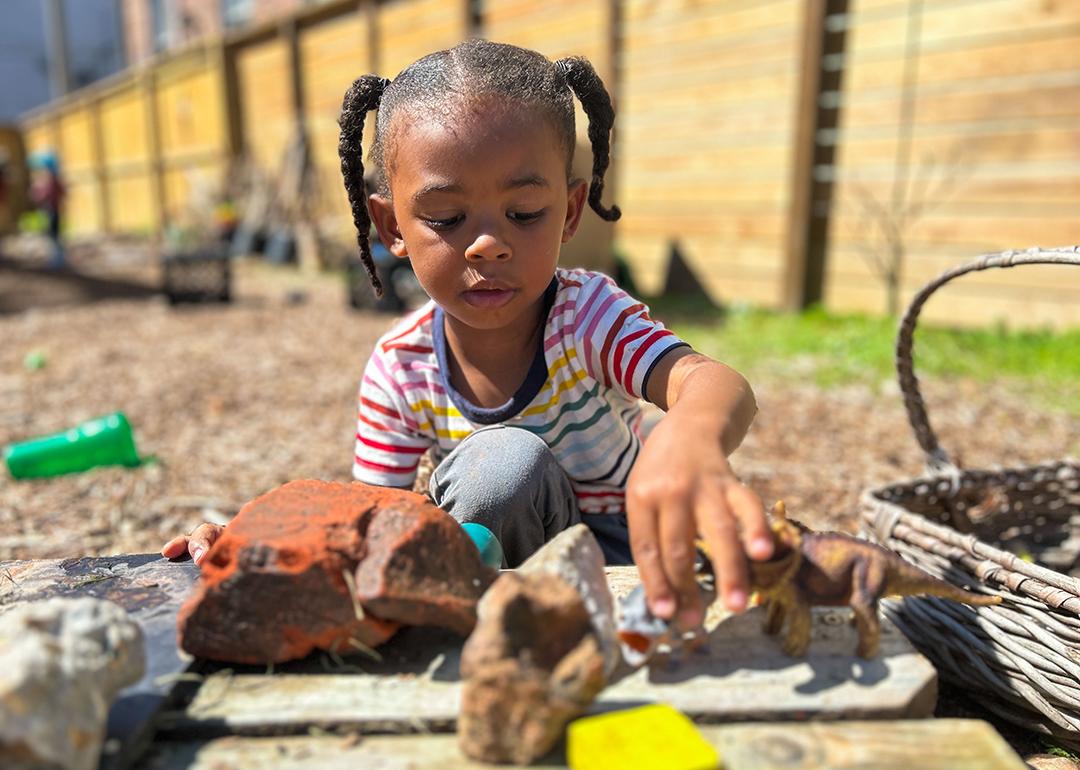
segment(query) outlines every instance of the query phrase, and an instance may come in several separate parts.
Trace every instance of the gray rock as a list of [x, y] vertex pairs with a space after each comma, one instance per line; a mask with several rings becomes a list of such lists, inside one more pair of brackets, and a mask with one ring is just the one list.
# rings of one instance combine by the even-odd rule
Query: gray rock
[[554, 574], [565, 580], [580, 594], [597, 636], [604, 662], [605, 677], [609, 678], [621, 660], [621, 655], [617, 637], [613, 598], [604, 571], [604, 557], [597, 541], [585, 524], [578, 524], [565, 530], [547, 543], [517, 569], [521, 574]]
[[94, 770], [98, 765], [110, 704], [119, 690], [140, 680], [146, 664], [142, 632], [122, 608], [110, 602], [87, 597], [75, 599], [59, 598], [17, 606], [0, 616], [0, 761], [0, 768], [63, 768], [67, 770]]

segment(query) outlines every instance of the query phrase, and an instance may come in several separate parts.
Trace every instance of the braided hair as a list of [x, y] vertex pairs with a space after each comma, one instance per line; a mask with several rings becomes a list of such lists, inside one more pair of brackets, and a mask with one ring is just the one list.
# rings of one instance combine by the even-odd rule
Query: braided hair
[[377, 109], [374, 143], [369, 158], [374, 171], [374, 187], [379, 194], [390, 197], [389, 176], [393, 166], [395, 137], [390, 133], [397, 110], [414, 110], [448, 117], [460, 108], [460, 101], [446, 98], [448, 94], [466, 97], [494, 94], [512, 98], [524, 107], [537, 109], [551, 121], [567, 157], [567, 174], [569, 178], [576, 140], [573, 95], [579, 99], [589, 122], [588, 135], [593, 153], [593, 164], [588, 196], [589, 206], [605, 221], [616, 221], [621, 213], [616, 205], [606, 209], [601, 202], [605, 174], [610, 161], [610, 134], [615, 116], [609, 95], [591, 64], [583, 57], [569, 57], [552, 62], [536, 51], [475, 38], [448, 49], [427, 55], [403, 70], [393, 81], [373, 75], [362, 76], [351, 85], [345, 94], [340, 121], [339, 153], [343, 177], [357, 233], [361, 259], [377, 296], [383, 292], [370, 252], [369, 235], [371, 224], [368, 211], [361, 143], [366, 112]]

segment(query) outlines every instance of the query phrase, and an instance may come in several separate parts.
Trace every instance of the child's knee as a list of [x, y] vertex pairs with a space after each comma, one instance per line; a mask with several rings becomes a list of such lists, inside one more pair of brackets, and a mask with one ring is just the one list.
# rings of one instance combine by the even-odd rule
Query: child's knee
[[477, 496], [493, 501], [497, 498], [505, 498], [507, 502], [541, 481], [547, 471], [558, 466], [554, 456], [541, 438], [525, 429], [503, 426], [495, 426], [477, 431], [465, 439], [436, 469], [432, 475], [433, 496], [444, 494], [451, 486], [457, 487], [456, 496]]

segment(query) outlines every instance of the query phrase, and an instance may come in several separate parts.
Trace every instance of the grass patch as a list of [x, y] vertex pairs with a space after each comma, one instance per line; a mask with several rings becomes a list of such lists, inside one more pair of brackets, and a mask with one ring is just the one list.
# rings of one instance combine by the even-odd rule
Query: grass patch
[[[894, 350], [897, 322], [892, 319], [853, 314], [837, 314], [815, 308], [795, 315], [745, 307], [717, 309], [703, 299], [654, 298], [650, 303], [654, 314], [696, 349], [749, 374], [811, 381], [823, 388], [859, 382], [877, 386], [895, 379]], [[915, 335], [915, 369], [920, 378], [961, 379], [1000, 383], [1031, 398], [1041, 406], [1080, 415], [1080, 329], [1061, 332], [1045, 330], [1013, 330], [1003, 326], [983, 329], [956, 329], [920, 324]]]

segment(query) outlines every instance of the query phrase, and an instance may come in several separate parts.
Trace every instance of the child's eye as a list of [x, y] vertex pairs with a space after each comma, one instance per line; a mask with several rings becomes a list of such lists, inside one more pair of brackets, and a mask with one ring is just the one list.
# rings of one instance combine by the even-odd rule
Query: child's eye
[[423, 221], [433, 229], [440, 230], [450, 229], [464, 219], [462, 215], [458, 214], [451, 217], [442, 218], [424, 217]]
[[537, 220], [545, 213], [546, 209], [543, 209], [532, 212], [512, 212], [507, 215], [512, 220], [521, 224], [529, 223]]

